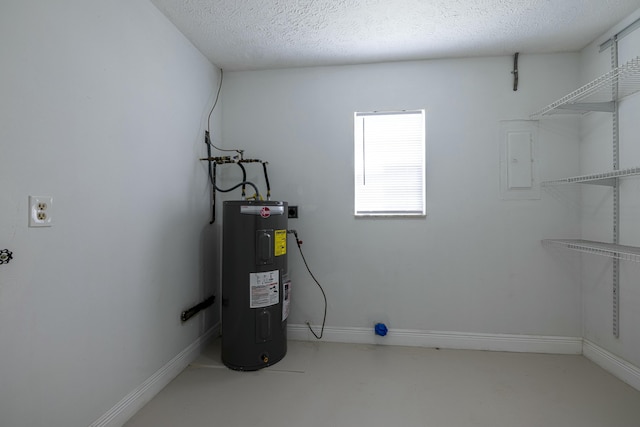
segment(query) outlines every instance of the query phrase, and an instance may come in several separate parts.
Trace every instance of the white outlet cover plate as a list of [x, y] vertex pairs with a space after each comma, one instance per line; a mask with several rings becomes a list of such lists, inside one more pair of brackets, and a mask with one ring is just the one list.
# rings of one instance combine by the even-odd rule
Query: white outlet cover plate
[[53, 223], [52, 219], [53, 207], [53, 197], [47, 196], [29, 196], [29, 227], [50, 227]]

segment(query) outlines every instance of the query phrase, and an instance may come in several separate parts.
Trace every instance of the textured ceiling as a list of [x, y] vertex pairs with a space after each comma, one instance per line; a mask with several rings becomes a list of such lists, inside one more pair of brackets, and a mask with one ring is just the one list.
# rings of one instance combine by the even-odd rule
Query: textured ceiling
[[308, 66], [364, 63], [452, 57], [502, 55], [516, 52], [533, 53], [578, 51], [640, 7], [640, 0], [151, 0], [214, 64], [226, 70], [248, 70]]

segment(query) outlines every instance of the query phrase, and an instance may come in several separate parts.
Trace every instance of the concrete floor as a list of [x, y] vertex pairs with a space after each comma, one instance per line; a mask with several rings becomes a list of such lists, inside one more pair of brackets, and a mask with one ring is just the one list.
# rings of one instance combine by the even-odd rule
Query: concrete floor
[[614, 377], [582, 356], [429, 349], [422, 348], [290, 341], [287, 356], [274, 366], [255, 372], [238, 372], [227, 369], [220, 363], [218, 339], [194, 362], [127, 423], [125, 427], [250, 427], [325, 427], [330, 426], [405, 427], [550, 427], [640, 427], [640, 392]]

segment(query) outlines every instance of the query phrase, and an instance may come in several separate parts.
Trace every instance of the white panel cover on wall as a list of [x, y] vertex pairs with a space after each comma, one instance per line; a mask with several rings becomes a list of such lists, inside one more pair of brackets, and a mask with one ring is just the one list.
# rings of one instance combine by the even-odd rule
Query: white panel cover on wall
[[536, 121], [521, 121], [500, 121], [500, 164], [501, 168], [500, 181], [501, 197], [505, 200], [527, 200], [540, 198], [540, 186], [537, 171], [537, 153], [538, 125]]
[[506, 136], [507, 142], [508, 157], [507, 162], [508, 190], [517, 189], [531, 189], [533, 184], [532, 165], [533, 158], [532, 155], [532, 140], [530, 132], [522, 132], [517, 131], [513, 132], [507, 132]]

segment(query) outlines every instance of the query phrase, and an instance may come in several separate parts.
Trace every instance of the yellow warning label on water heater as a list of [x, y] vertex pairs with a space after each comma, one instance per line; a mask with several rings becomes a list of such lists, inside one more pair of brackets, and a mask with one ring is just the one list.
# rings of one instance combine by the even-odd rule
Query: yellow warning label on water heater
[[275, 230], [275, 250], [274, 252], [275, 256], [280, 256], [286, 254], [287, 244], [287, 230]]

